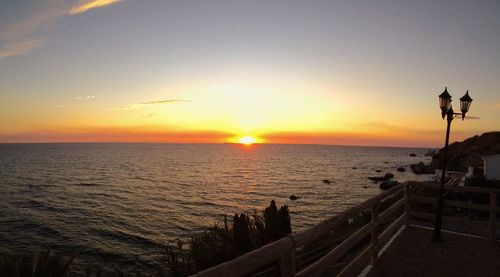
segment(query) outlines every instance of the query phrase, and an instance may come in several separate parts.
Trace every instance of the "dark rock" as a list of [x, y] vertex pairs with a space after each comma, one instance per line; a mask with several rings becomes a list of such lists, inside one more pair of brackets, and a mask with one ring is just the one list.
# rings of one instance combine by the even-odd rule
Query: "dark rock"
[[386, 181], [382, 182], [379, 186], [380, 189], [385, 190], [386, 190], [393, 187], [399, 185], [397, 184], [401, 184], [397, 181], [391, 180]]
[[432, 157], [437, 154], [436, 150], [432, 149], [431, 149], [427, 151], [424, 156], [428, 156]]
[[289, 198], [291, 200], [296, 200], [300, 198], [300, 197], [297, 196], [292, 194]]
[[352, 167], [352, 169], [357, 169], [357, 167]]
[[391, 173], [387, 173], [383, 176], [379, 177], [378, 176], [374, 177], [368, 177], [368, 179], [369, 179], [376, 182], [385, 181], [386, 181], [394, 177], [395, 176]]
[[326, 184], [328, 184], [332, 183], [332, 181], [327, 179], [323, 179], [322, 182]]
[[374, 170], [378, 173], [382, 172], [382, 170]]
[[410, 167], [413, 173], [418, 175], [421, 174], [432, 174], [434, 173], [434, 169], [429, 165], [426, 165], [422, 162], [417, 163], [419, 164], [414, 164], [410, 165]]
[[414, 153], [410, 153], [409, 156], [411, 157], [415, 157], [418, 156]]
[[388, 178], [384, 176], [382, 177], [368, 177], [368, 179], [369, 179], [376, 182], [385, 181], [391, 179], [389, 178]]
[[405, 172], [406, 171], [404, 167], [398, 167], [397, 170], [399, 172]]

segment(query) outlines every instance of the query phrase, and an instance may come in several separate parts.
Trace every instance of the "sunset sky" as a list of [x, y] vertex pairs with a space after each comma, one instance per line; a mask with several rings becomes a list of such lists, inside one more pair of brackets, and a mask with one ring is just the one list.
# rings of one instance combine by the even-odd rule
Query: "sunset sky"
[[1, 0], [0, 5], [0, 142], [196, 142], [209, 143], [234, 142], [245, 136], [255, 137], [257, 142], [441, 147], [444, 139], [445, 123], [441, 118], [437, 97], [447, 85], [457, 110], [459, 99], [468, 89], [473, 100], [470, 113], [481, 120], [457, 120], [453, 123], [451, 140], [461, 140], [470, 136], [500, 129], [500, 1], [246, 1], [84, 0]]

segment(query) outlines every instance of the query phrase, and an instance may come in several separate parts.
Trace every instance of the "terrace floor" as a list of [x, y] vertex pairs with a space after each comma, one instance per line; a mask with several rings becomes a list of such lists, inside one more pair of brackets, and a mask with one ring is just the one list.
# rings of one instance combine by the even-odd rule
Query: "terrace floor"
[[434, 243], [430, 241], [432, 234], [432, 230], [420, 228], [412, 226], [407, 228], [394, 240], [392, 244], [380, 258], [376, 267], [371, 271], [369, 276], [446, 276], [500, 276], [500, 241], [493, 242], [488, 239], [479, 238], [444, 232], [442, 234], [444, 241], [443, 243]]

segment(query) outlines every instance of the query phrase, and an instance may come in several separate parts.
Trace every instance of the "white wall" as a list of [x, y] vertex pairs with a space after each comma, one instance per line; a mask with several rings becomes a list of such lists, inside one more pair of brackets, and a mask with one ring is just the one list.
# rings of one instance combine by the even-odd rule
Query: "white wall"
[[484, 174], [486, 178], [486, 179], [493, 180], [500, 180], [500, 155], [496, 155], [492, 156], [484, 157]]

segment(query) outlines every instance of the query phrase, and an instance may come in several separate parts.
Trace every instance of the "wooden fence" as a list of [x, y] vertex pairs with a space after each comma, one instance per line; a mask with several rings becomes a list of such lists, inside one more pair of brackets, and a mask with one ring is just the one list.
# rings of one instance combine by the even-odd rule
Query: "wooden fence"
[[[445, 194], [455, 193], [455, 199], [451, 200], [450, 197], [446, 197], [444, 203], [445, 208], [454, 210], [452, 214], [444, 214], [443, 219], [444, 226], [452, 229], [455, 227], [457, 231], [482, 236], [487, 236], [493, 241], [497, 240], [497, 214], [500, 210], [497, 199], [500, 197], [500, 190], [490, 188], [463, 186], [453, 186], [447, 185], [445, 188]], [[440, 185], [436, 183], [422, 183], [410, 182], [412, 208], [410, 212], [410, 215], [413, 220], [421, 219], [420, 220], [434, 221], [435, 216], [434, 210], [437, 203], [436, 197], [423, 196], [422, 189], [438, 191]], [[427, 211], [419, 211], [418, 208], [427, 203], [430, 207]]]
[[[410, 182], [396, 186], [377, 195], [328, 219], [309, 229], [288, 236], [236, 258], [200, 272], [195, 275], [200, 277], [245, 276], [268, 276], [272, 275], [285, 276], [323, 276], [327, 275], [348, 276], [356, 276], [368, 265], [376, 265], [381, 247], [385, 245], [402, 226], [409, 225], [412, 217], [429, 220], [434, 220], [434, 214], [413, 210], [412, 206], [417, 207], [421, 202], [432, 207], [436, 202], [435, 198], [418, 195], [422, 188], [429, 190], [435, 190], [439, 188], [439, 184]], [[319, 240], [361, 213], [370, 213], [369, 220], [365, 220], [355, 231], [340, 242], [328, 248], [313, 256], [313, 260], [302, 266], [297, 261], [304, 247]], [[473, 210], [486, 211], [490, 213], [488, 225], [491, 239], [496, 239], [496, 214], [499, 210], [497, 206], [497, 195], [500, 195], [500, 190], [472, 187], [447, 187], [447, 190], [485, 194], [489, 194], [490, 200], [489, 205], [446, 200], [443, 204], [447, 207], [455, 207]], [[457, 219], [446, 215], [443, 219], [444, 224]], [[484, 227], [485, 222], [474, 222]], [[343, 259], [348, 261], [339, 262]]]

